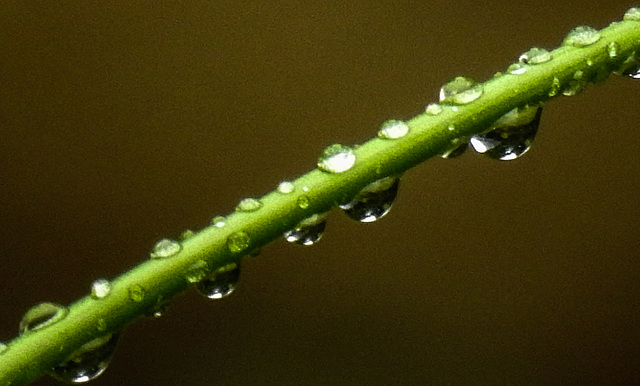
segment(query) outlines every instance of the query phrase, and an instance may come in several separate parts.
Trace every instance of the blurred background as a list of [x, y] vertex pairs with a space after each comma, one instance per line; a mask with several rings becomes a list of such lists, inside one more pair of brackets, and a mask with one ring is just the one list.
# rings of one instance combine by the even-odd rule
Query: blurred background
[[[371, 138], [385, 119], [409, 119], [437, 99], [438, 87], [458, 74], [483, 81], [503, 70], [533, 45], [553, 49], [573, 27], [584, 24], [602, 29], [633, 5], [626, 1], [394, 1], [241, 2], [231, 1], [80, 2], [74, 1], [37, 2], [11, 0], [0, 3], [0, 142], [0, 282], [0, 342], [14, 338], [22, 313], [41, 300], [67, 304], [88, 293], [92, 280], [114, 277], [144, 260], [155, 241], [205, 226], [214, 215], [228, 213], [242, 197], [262, 195], [314, 167], [319, 152], [331, 143], [357, 144]], [[638, 173], [640, 80], [616, 77], [581, 94], [555, 100], [546, 106], [532, 151], [516, 161], [498, 162], [470, 152], [454, 160], [433, 159], [404, 175], [393, 211], [377, 223], [358, 224], [337, 211], [331, 215], [323, 240], [309, 248], [279, 240], [264, 248], [258, 258], [245, 259], [238, 291], [224, 300], [211, 301], [191, 290], [175, 300], [161, 319], [140, 319], [125, 330], [109, 369], [92, 385], [276, 385], [557, 384], [632, 384], [640, 381], [640, 214]], [[58, 384], [45, 376], [36, 385]]]

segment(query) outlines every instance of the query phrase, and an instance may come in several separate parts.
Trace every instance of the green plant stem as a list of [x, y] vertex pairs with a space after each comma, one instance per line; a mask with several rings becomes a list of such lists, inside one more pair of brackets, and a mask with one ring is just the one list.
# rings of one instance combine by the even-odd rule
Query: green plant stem
[[[234, 212], [228, 216], [224, 227], [208, 226], [183, 242], [182, 251], [175, 256], [163, 259], [150, 259], [113, 280], [111, 293], [102, 300], [85, 296], [69, 306], [69, 314], [62, 320], [46, 328], [20, 336], [9, 343], [7, 350], [0, 354], [0, 385], [25, 384], [37, 378], [62, 362], [83, 344], [111, 332], [119, 331], [138, 317], [148, 315], [191, 285], [187, 278], [195, 268], [209, 271], [238, 261], [245, 255], [278, 238], [302, 220], [314, 214], [324, 212], [350, 199], [366, 185], [383, 177], [400, 174], [435, 155], [443, 154], [456, 141], [486, 130], [500, 117], [514, 108], [541, 103], [548, 100], [556, 77], [562, 86], [572, 82], [577, 71], [582, 71], [586, 79], [603, 80], [627, 58], [640, 52], [640, 21], [622, 21], [601, 30], [601, 39], [594, 44], [581, 48], [562, 46], [552, 52], [553, 59], [549, 62], [528, 66], [526, 73], [518, 75], [501, 74], [484, 83], [484, 95], [471, 103], [457, 107], [443, 106], [443, 112], [435, 116], [423, 114], [408, 121], [410, 131], [405, 137], [393, 140], [374, 138], [355, 149], [357, 159], [354, 167], [344, 173], [332, 174], [315, 169], [293, 181], [296, 189], [288, 195], [274, 191], [260, 198], [263, 208], [251, 213]], [[227, 240], [233, 233], [244, 231], [249, 238], [247, 246], [234, 253], [228, 248]], [[131, 299], [129, 291], [134, 284], [144, 289], [144, 296], [136, 302]], [[608, 55], [607, 46], [612, 42], [619, 43], [618, 55], [613, 59]], [[310, 205], [302, 210], [297, 200], [304, 195], [308, 197]]]

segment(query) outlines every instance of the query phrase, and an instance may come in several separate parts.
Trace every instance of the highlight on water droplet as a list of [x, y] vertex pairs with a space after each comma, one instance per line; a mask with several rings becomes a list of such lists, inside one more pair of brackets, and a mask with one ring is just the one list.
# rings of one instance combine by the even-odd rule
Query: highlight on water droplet
[[513, 75], [520, 75], [526, 73], [527, 69], [527, 68], [524, 64], [520, 63], [515, 63], [510, 65], [507, 69], [507, 73]]
[[220, 299], [228, 296], [235, 290], [239, 281], [240, 271], [240, 264], [232, 263], [217, 270], [200, 282], [196, 287], [199, 292], [210, 299]]
[[133, 284], [128, 287], [128, 291], [129, 299], [137, 303], [141, 302], [145, 299], [146, 293], [146, 292], [145, 288], [138, 284]]
[[284, 194], [289, 194], [295, 191], [295, 187], [294, 184], [288, 181], [283, 181], [278, 185], [277, 190], [279, 193]]
[[491, 130], [485, 133], [471, 136], [469, 142], [474, 150], [487, 156], [490, 158], [500, 160], [512, 160], [521, 156], [529, 150], [537, 132], [539, 126], [542, 107], [538, 106], [526, 107], [512, 110], [495, 123]]
[[226, 245], [230, 252], [235, 253], [240, 253], [246, 250], [249, 246], [251, 241], [249, 236], [246, 232], [242, 231], [238, 231], [233, 233], [228, 237]]
[[119, 333], [111, 334], [95, 339], [84, 345], [70, 356], [65, 362], [58, 366], [55, 366], [50, 374], [55, 378], [63, 382], [75, 384], [88, 382], [94, 380], [106, 370], [112, 358], [119, 337]]
[[409, 127], [405, 122], [398, 120], [389, 120], [384, 123], [378, 132], [378, 137], [384, 139], [396, 139], [404, 137], [409, 131]]
[[106, 279], [97, 279], [92, 283], [91, 290], [91, 297], [94, 299], [102, 299], [109, 295], [111, 291], [111, 283]]
[[224, 227], [226, 223], [226, 218], [222, 216], [217, 216], [213, 218], [211, 222], [215, 227], [220, 228]]
[[439, 97], [441, 103], [459, 105], [464, 105], [472, 102], [480, 98], [483, 92], [483, 86], [472, 79], [471, 78], [459, 76], [442, 86]]
[[380, 219], [388, 213], [397, 195], [399, 184], [399, 177], [385, 177], [366, 186], [349, 202], [339, 206], [347, 216], [357, 221], [368, 223]]
[[262, 202], [257, 199], [253, 198], [246, 198], [242, 200], [241, 200], [235, 209], [238, 212], [246, 212], [244, 213], [254, 212], [258, 210], [263, 206]]
[[326, 227], [326, 221], [327, 213], [323, 213], [321, 214], [315, 214], [303, 220], [292, 229], [284, 233], [283, 237], [289, 242], [307, 246], [312, 245], [319, 241]]
[[157, 242], [154, 246], [150, 255], [151, 258], [154, 259], [168, 258], [177, 254], [181, 251], [182, 247], [180, 243], [174, 240], [168, 239], [165, 238]]
[[519, 60], [522, 63], [529, 65], [534, 65], [544, 63], [550, 61], [552, 58], [552, 54], [545, 49], [536, 47], [534, 47], [520, 55]]
[[440, 104], [431, 103], [429, 104], [428, 104], [425, 110], [425, 112], [426, 114], [435, 116], [440, 114], [443, 110], [442, 106], [438, 105]]
[[628, 21], [634, 21], [639, 22], [640, 20], [640, 7], [632, 7], [626, 11], [624, 15], [623, 20]]
[[565, 38], [563, 42], [564, 45], [568, 45], [579, 48], [588, 46], [598, 41], [601, 36], [599, 32], [595, 29], [591, 27], [587, 26], [580, 26], [573, 29]]
[[356, 156], [352, 148], [348, 146], [337, 144], [326, 147], [318, 160], [317, 164], [319, 169], [325, 172], [332, 173], [341, 173], [350, 169], [355, 164]]
[[69, 312], [67, 308], [59, 304], [47, 302], [43, 302], [29, 309], [24, 315], [19, 324], [19, 333], [20, 335], [42, 329], [52, 325], [65, 318]]

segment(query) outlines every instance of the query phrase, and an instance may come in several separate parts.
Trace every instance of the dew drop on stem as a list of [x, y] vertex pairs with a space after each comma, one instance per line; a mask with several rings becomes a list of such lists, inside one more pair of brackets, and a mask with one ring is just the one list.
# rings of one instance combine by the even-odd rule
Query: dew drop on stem
[[354, 220], [367, 223], [375, 221], [386, 215], [389, 211], [397, 195], [399, 183], [399, 177], [385, 177], [370, 184], [363, 188], [350, 202], [340, 205], [345, 214]]
[[440, 102], [444, 104], [463, 105], [470, 103], [480, 98], [483, 92], [483, 88], [482, 84], [479, 84], [472, 79], [471, 78], [458, 76], [441, 87], [439, 96]]
[[595, 29], [591, 27], [587, 26], [579, 26], [570, 31], [564, 39], [563, 44], [579, 48], [588, 46], [593, 44], [598, 41], [601, 37], [600, 33]]
[[623, 20], [627, 21], [631, 21], [640, 22], [640, 7], [632, 7], [626, 11], [624, 15]]
[[84, 345], [70, 356], [65, 362], [58, 366], [54, 366], [50, 375], [59, 380], [64, 382], [73, 384], [89, 382], [95, 379], [105, 371], [111, 360], [119, 337], [119, 333], [114, 333], [95, 339]]
[[182, 247], [180, 243], [174, 240], [168, 239], [165, 238], [157, 242], [154, 246], [149, 256], [153, 259], [159, 259], [171, 257], [178, 254], [181, 251]]
[[92, 283], [91, 290], [91, 297], [94, 299], [102, 299], [106, 297], [110, 294], [111, 290], [111, 284], [108, 280], [104, 279], [97, 279]]
[[348, 146], [338, 144], [334, 144], [324, 149], [324, 150], [317, 162], [318, 168], [323, 171], [329, 173], [342, 173], [352, 168], [356, 160], [356, 156], [352, 148]]
[[315, 214], [303, 220], [292, 229], [284, 233], [283, 237], [288, 242], [307, 246], [312, 245], [319, 241], [326, 227], [326, 219], [327, 213]]
[[438, 105], [440, 104], [430, 103], [432, 104], [428, 104], [425, 110], [425, 113], [429, 115], [435, 116], [440, 114], [443, 110], [442, 106]]
[[247, 213], [254, 212], [260, 209], [263, 205], [261, 201], [257, 199], [253, 198], [246, 198], [242, 200], [241, 200], [237, 206], [235, 207], [236, 212], [242, 212]]
[[378, 137], [384, 139], [398, 139], [404, 137], [409, 131], [409, 127], [405, 122], [397, 120], [389, 120], [384, 123], [381, 127], [378, 132]]
[[277, 190], [279, 193], [284, 194], [289, 194], [295, 191], [295, 187], [294, 184], [288, 181], [283, 181], [278, 185]]
[[211, 222], [216, 228], [221, 228], [225, 226], [226, 222], [226, 218], [222, 216], [217, 216], [213, 218]]
[[67, 307], [55, 303], [43, 302], [29, 309], [24, 315], [19, 324], [19, 331], [20, 335], [31, 332], [43, 329], [56, 323], [65, 318], [69, 312]]
[[552, 54], [545, 49], [536, 47], [534, 47], [520, 55], [519, 60], [521, 63], [529, 65], [535, 65], [547, 62], [552, 59]]
[[228, 296], [235, 290], [239, 281], [240, 271], [240, 264], [232, 263], [221, 268], [210, 274], [204, 279], [198, 283], [196, 287], [199, 292], [210, 299], [220, 299]]

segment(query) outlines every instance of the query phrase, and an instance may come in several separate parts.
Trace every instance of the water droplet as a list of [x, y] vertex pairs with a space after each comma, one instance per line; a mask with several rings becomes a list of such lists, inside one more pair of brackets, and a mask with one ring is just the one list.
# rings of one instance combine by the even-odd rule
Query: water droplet
[[224, 227], [226, 223], [226, 218], [222, 216], [215, 216], [211, 222], [215, 227], [220, 228]]
[[50, 326], [65, 318], [68, 313], [68, 309], [61, 305], [47, 302], [43, 302], [29, 309], [24, 315], [19, 324], [19, 331], [20, 335]]
[[574, 96], [578, 94], [584, 90], [587, 84], [586, 82], [578, 79], [573, 79], [575, 80], [570, 80], [565, 86], [562, 91], [562, 94], [566, 96]]
[[502, 160], [512, 160], [518, 158], [529, 150], [536, 133], [539, 125], [542, 108], [537, 106], [513, 110], [499, 120], [491, 130], [483, 134], [479, 134], [473, 135], [470, 139], [470, 144], [477, 152], [482, 153], [493, 159]]
[[408, 125], [402, 121], [396, 120], [389, 120], [383, 124], [378, 133], [378, 137], [384, 139], [396, 139], [404, 137], [409, 131]]
[[549, 97], [557, 96], [561, 89], [561, 84], [560, 80], [556, 77], [554, 77], [550, 88], [548, 93]]
[[519, 62], [530, 65], [534, 65], [544, 63], [550, 61], [552, 57], [551, 53], [545, 49], [536, 47], [534, 47], [519, 56]]
[[238, 212], [254, 212], [260, 209], [263, 205], [260, 201], [254, 198], [246, 198], [242, 200], [241, 200], [235, 209]]
[[299, 208], [304, 209], [308, 208], [310, 204], [310, 199], [309, 197], [305, 195], [300, 195], [297, 200], [297, 204]]
[[326, 213], [321, 214], [315, 214], [297, 224], [295, 228], [284, 233], [284, 237], [288, 242], [303, 245], [312, 245], [317, 242], [321, 238], [326, 226]]
[[640, 7], [633, 7], [626, 11], [624, 15], [623, 20], [628, 21], [640, 21]]
[[386, 215], [389, 211], [396, 197], [399, 184], [399, 177], [385, 177], [366, 186], [348, 203], [340, 205], [340, 208], [351, 218], [357, 221], [364, 222], [372, 222], [377, 220]]
[[208, 274], [210, 270], [208, 265], [206, 261], [202, 260], [197, 260], [192, 264], [187, 271], [185, 276], [187, 281], [192, 284], [198, 283], [205, 278]]
[[639, 64], [636, 68], [625, 72], [625, 74], [634, 79], [640, 79], [640, 66]]
[[8, 346], [5, 344], [1, 342], [0, 343], [0, 355], [2, 354], [8, 350]]
[[181, 251], [182, 247], [180, 243], [176, 241], [169, 239], [162, 239], [155, 244], [151, 253], [150, 254], [150, 258], [155, 259], [167, 258], [177, 254]]
[[441, 112], [442, 114], [443, 109], [439, 104], [431, 103], [432, 104], [428, 104], [425, 110], [426, 114], [435, 116], [440, 114]]
[[229, 236], [227, 240], [227, 247], [231, 253], [240, 253], [244, 251], [249, 247], [250, 241], [250, 237], [246, 232], [242, 231], [237, 231]]
[[195, 232], [191, 230], [187, 229], [181, 234], [180, 239], [182, 241], [184, 241], [189, 239], [195, 235]]
[[330, 173], [341, 173], [350, 169], [355, 164], [356, 158], [353, 149], [347, 146], [338, 144], [334, 144], [324, 149], [324, 150], [317, 163], [320, 170]]
[[613, 58], [617, 57], [620, 49], [620, 45], [616, 42], [610, 42], [607, 46], [607, 52], [610, 58]]
[[50, 374], [54, 377], [61, 381], [69, 383], [84, 383], [95, 379], [105, 371], [110, 362], [120, 334], [115, 333], [95, 339], [84, 345], [70, 356], [70, 358], [60, 365], [53, 368]]
[[588, 46], [598, 41], [601, 36], [599, 32], [595, 29], [591, 27], [587, 26], [579, 26], [570, 31], [564, 40], [563, 44], [572, 46], [580, 48]]
[[289, 194], [296, 190], [294, 184], [288, 181], [282, 181], [278, 186], [277, 191], [280, 193], [285, 194]]
[[92, 282], [91, 293], [91, 297], [94, 299], [101, 299], [107, 297], [111, 291], [111, 284], [108, 280], [104, 279], [99, 279]]
[[218, 299], [223, 298], [231, 294], [236, 288], [239, 281], [240, 271], [240, 265], [233, 263], [217, 270], [199, 283], [197, 286], [198, 291], [208, 298], [213, 299]]
[[615, 71], [612, 71], [616, 74], [629, 76], [635, 79], [640, 78], [640, 58], [637, 57], [635, 51], [630, 55], [629, 55]]
[[448, 150], [441, 154], [441, 157], [447, 159], [455, 158], [461, 156], [467, 150], [468, 146], [468, 142], [464, 141], [465, 142], [460, 143], [460, 139], [456, 139], [452, 141], [453, 146]]
[[439, 98], [441, 103], [449, 104], [462, 105], [470, 103], [480, 98], [483, 92], [483, 85], [476, 83], [473, 79], [466, 77], [460, 77], [455, 78], [441, 87]]
[[137, 284], [132, 284], [134, 285], [129, 286], [128, 291], [129, 299], [133, 301], [138, 303], [143, 301], [146, 295], [146, 290], [141, 285]]
[[517, 75], [524, 74], [527, 70], [526, 66], [521, 63], [515, 63], [510, 65], [507, 69], [507, 73], [514, 75]]

